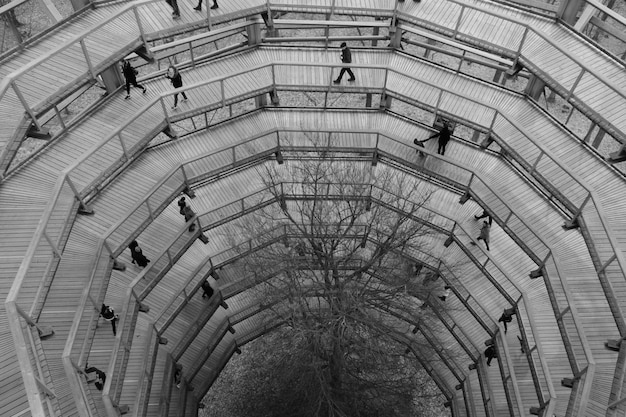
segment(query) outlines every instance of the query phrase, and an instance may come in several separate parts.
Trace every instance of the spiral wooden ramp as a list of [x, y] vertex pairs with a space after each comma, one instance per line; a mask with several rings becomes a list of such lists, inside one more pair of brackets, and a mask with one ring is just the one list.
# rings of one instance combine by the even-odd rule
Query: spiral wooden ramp
[[[2, 372], [0, 416], [113, 416], [126, 411], [134, 415], [196, 415], [199, 402], [232, 354], [247, 342], [281, 324], [260, 323], [257, 314], [262, 307], [251, 302], [249, 279], [237, 272], [236, 252], [228, 249], [227, 226], [263, 203], [257, 170], [265, 164], [294, 163], [288, 153], [311, 146], [300, 132], [319, 132], [347, 156], [342, 162], [413, 173], [418, 184], [439, 187], [429, 205], [436, 237], [431, 242], [446, 257], [465, 260], [462, 271], [438, 271], [454, 290], [436, 328], [419, 328], [407, 320], [402, 342], [432, 346], [429, 357], [416, 356], [439, 386], [455, 416], [623, 416], [625, 352], [619, 341], [626, 333], [624, 239], [626, 190], [623, 175], [526, 97], [392, 50], [363, 49], [354, 52], [357, 82], [335, 86], [331, 82], [338, 51], [261, 46], [246, 48], [183, 71], [190, 100], [172, 112], [167, 82], [161, 78], [147, 78], [148, 94], [123, 101], [123, 92], [114, 92], [56, 135], [50, 145], [18, 169], [8, 167], [26, 131], [36, 129], [40, 117], [122, 57], [143, 46], [147, 55], [159, 52], [145, 41], [196, 27], [255, 15], [300, 11], [394, 18], [408, 30], [428, 29], [519, 62], [558, 91], [568, 91], [571, 102], [617, 139], [624, 138], [626, 105], [624, 66], [572, 31], [552, 20], [495, 3], [477, 2], [472, 6], [452, 1], [397, 4], [391, 1], [292, 2], [248, 2], [225, 3], [209, 21], [184, 8], [181, 20], [173, 23], [163, 2], [103, 3], [74, 17], [2, 60], [2, 173], [0, 196], [3, 313], [0, 317]], [[279, 98], [284, 91], [320, 92], [335, 97], [343, 93], [372, 94], [431, 110], [491, 135], [497, 152], [457, 138], [441, 158], [428, 143], [425, 158], [416, 153], [411, 139], [431, 134], [426, 127], [386, 110], [293, 110], [276, 105], [248, 106], [258, 96]], [[471, 245], [480, 227], [472, 217], [485, 207], [495, 219], [490, 253]], [[174, 201], [191, 188], [199, 227], [191, 234], [183, 223]], [[143, 271], [131, 265], [126, 246], [135, 237], [153, 262]], [[96, 310], [103, 301], [113, 306], [121, 318], [115, 338]], [[81, 371], [87, 363], [107, 372], [105, 391], [98, 392]], [[482, 354], [487, 339], [495, 340], [500, 356], [496, 366], [486, 367]], [[203, 301], [197, 289], [207, 276], [219, 290], [217, 297]], [[497, 318], [510, 306], [517, 312], [506, 335], [498, 325]], [[545, 58], [557, 54], [567, 54], [569, 74]], [[405, 255], [436, 270], [438, 263], [424, 254]], [[173, 385], [174, 364], [183, 365], [182, 388]], [[232, 115], [227, 110], [232, 103], [247, 103], [249, 112]], [[177, 139], [163, 141], [163, 131]], [[522, 354], [517, 335], [525, 340]]]

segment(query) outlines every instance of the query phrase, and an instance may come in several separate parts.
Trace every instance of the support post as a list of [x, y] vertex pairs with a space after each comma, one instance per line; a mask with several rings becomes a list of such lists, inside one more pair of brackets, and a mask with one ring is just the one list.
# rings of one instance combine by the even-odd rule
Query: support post
[[121, 72], [118, 68], [118, 64], [119, 63], [115, 62], [104, 70], [99, 74], [102, 81], [106, 90], [106, 94], [111, 94], [119, 87], [124, 84], [122, 77]]
[[535, 75], [531, 75], [524, 93], [535, 100], [539, 100], [540, 97], [544, 90], [545, 83]]

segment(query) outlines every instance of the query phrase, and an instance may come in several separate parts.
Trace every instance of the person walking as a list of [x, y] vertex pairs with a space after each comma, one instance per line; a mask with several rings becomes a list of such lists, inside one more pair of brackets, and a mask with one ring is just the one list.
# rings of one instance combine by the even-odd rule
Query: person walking
[[136, 240], [134, 240], [130, 243], [129, 248], [131, 251], [132, 263], [137, 265], [141, 267], [146, 267], [150, 261], [143, 253]]
[[210, 284], [206, 279], [202, 284], [201, 289], [202, 287], [203, 293], [202, 298], [208, 298], [210, 299], [214, 293], [214, 291]]
[[508, 328], [507, 324], [513, 321], [512, 317], [515, 313], [515, 310], [505, 309], [498, 321], [499, 322], [503, 323], [505, 331], [503, 332], [506, 334], [508, 330]]
[[131, 64], [128, 60], [124, 60], [122, 64], [122, 72], [125, 79], [125, 83], [127, 95], [126, 95], [125, 99], [131, 99], [130, 93], [130, 89], [131, 85], [137, 88], [141, 88], [143, 90], [143, 94], [145, 94], [147, 90], [145, 87], [137, 83], [136, 77], [138, 72]]
[[[486, 248], [489, 252], [490, 248], [489, 246], [490, 236], [490, 225], [487, 221], [483, 221], [483, 225], [477, 238], [477, 240], [483, 240], [485, 243]], [[477, 244], [474, 242], [470, 242], [473, 246]]]
[[180, 12], [179, 7], [177, 3], [177, 0], [166, 0], [167, 4], [171, 6], [173, 11], [172, 16], [175, 20], [176, 19], [180, 18]]
[[[174, 65], [170, 65], [167, 71], [166, 78], [168, 78], [172, 84], [173, 88], [181, 88], [183, 85], [182, 77], [180, 73]], [[171, 109], [176, 109], [178, 102], [178, 93], [174, 93], [174, 104]], [[184, 91], [179, 94], [182, 94], [183, 100], [181, 101], [187, 101], [188, 97]]]
[[184, 213], [186, 205], [186, 200], [185, 196], [184, 196], [180, 198], [177, 203], [179, 207], [179, 213], [182, 215], [184, 215]]
[[95, 367], [88, 367], [87, 363], [86, 366], [84, 370], [85, 374], [89, 374], [93, 372], [97, 373], [96, 374], [95, 385], [98, 390], [102, 391], [106, 380], [106, 374], [102, 371]]
[[[199, 11], [203, 10], [202, 9], [202, 0], [198, 0], [198, 4], [195, 8], [194, 6], [194, 10]], [[209, 8], [213, 9], [217, 9], [219, 7], [218, 4], [217, 0], [213, 0], [213, 5]], [[208, 0], [207, 1], [208, 3]]]
[[110, 321], [112, 325], [112, 328], [114, 336], [116, 335], [116, 321], [119, 320], [119, 316], [115, 314], [114, 309], [109, 306], [108, 306], [103, 303], [101, 307], [100, 316], [104, 318], [106, 321]]
[[496, 349], [494, 345], [491, 345], [485, 349], [484, 354], [487, 360], [487, 365], [490, 366], [492, 360], [496, 358], [497, 358], [497, 353]]
[[[341, 51], [341, 59], [342, 63], [346, 64], [350, 64], [352, 61], [351, 55], [351, 51], [344, 41], [341, 45], [342, 50]], [[355, 76], [351, 69], [347, 66], [343, 66], [339, 74], [338, 78], [333, 81], [336, 85], [340, 83], [343, 76], [346, 71], [350, 76], [349, 81], [355, 81]]]
[[[192, 209], [188, 206], [186, 206], [182, 209], [182, 213], [185, 219], [185, 222], [188, 222], [194, 218], [195, 214]], [[195, 223], [191, 223], [188, 229], [189, 232], [194, 232], [196, 227]]]
[[443, 125], [439, 132], [435, 133], [423, 141], [425, 142], [433, 138], [438, 137], [438, 149], [437, 153], [441, 155], [445, 155], [445, 148], [451, 137], [451, 133], [449, 129], [448, 122], [444, 120]]
[[477, 240], [483, 240], [485, 243], [486, 248], [489, 252], [490, 248], [489, 249], [490, 234], [490, 226], [488, 222], [487, 221], [483, 221], [483, 225], [480, 231], [480, 234]]

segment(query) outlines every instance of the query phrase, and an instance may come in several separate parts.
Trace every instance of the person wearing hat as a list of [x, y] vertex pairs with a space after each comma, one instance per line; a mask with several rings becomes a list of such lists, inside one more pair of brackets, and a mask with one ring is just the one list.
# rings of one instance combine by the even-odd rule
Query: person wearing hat
[[[346, 43], [344, 41], [341, 45], [342, 50], [341, 51], [341, 57], [342, 63], [347, 64], [351, 63], [352, 59], [351, 58], [351, 52]], [[353, 72], [348, 66], [344, 66], [341, 70], [338, 77], [334, 82], [336, 84], [340, 83], [343, 76], [346, 71], [350, 76], [349, 81], [355, 81], [355, 77]]]

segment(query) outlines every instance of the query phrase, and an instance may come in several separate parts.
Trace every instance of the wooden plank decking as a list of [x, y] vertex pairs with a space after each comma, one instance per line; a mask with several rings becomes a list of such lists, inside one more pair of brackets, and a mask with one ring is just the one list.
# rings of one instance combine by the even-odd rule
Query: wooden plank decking
[[[0, 194], [7, 203], [11, 201], [15, 204], [15, 195], [11, 194], [11, 190], [15, 190], [18, 195], [23, 195], [21, 198], [29, 198], [30, 203], [35, 202], [33, 210], [32, 216], [21, 216], [22, 220], [31, 219], [37, 219], [37, 214], [43, 210], [41, 205], [37, 206], [37, 200], [44, 202], [46, 199], [46, 190], [50, 188], [51, 181], [42, 181], [42, 177], [47, 177], [53, 180], [58, 172], [66, 166], [68, 162], [75, 158], [85, 150], [92, 146], [94, 142], [85, 141], [85, 138], [90, 136], [95, 139], [101, 136], [104, 131], [100, 135], [92, 130], [96, 122], [94, 120], [94, 124], [90, 125], [85, 124], [70, 133], [68, 136], [75, 135], [76, 140], [68, 139], [64, 139], [65, 147], [61, 144], [55, 146], [38, 160], [32, 162], [28, 168], [17, 174], [15, 178], [2, 184], [2, 190], [0, 190]], [[600, 204], [605, 204], [612, 209], [607, 217], [610, 224], [619, 224], [623, 219], [619, 218], [619, 209], [614, 209], [616, 198], [616, 193], [623, 192], [623, 181], [604, 166], [602, 162], [583, 150], [581, 157], [586, 163], [581, 166], [581, 159], [575, 158], [570, 158], [569, 167], [584, 170], [597, 174], [589, 179], [594, 188], [599, 187]], [[593, 291], [598, 291], [598, 286], [593, 283], [589, 283], [588, 276], [595, 274], [588, 258], [583, 258], [580, 266], [575, 264], [571, 266], [572, 275], [572, 279], [577, 278], [576, 284], [571, 288], [574, 293], [585, 294], [593, 287]], [[31, 236], [36, 224], [32, 220], [23, 222], [28, 223], [16, 227], [20, 230], [14, 242], [11, 237], [11, 247], [18, 259], [24, 250], [29, 241], [27, 237], [30, 229]], [[574, 140], [566, 135], [560, 134], [550, 135], [551, 141], [545, 145], [552, 152], [566, 151], [568, 149], [577, 148], [573, 145]], [[81, 243], [86, 247], [93, 243], [92, 237], [84, 236], [81, 238], [73, 234], [72, 239], [80, 239], [75, 241], [77, 246], [82, 248]], [[546, 129], [553, 129], [558, 134], [559, 130], [554, 123], [544, 123], [541, 125], [529, 127], [536, 130], [544, 133]], [[531, 106], [520, 98], [511, 107], [511, 112], [521, 112], [520, 105], [526, 110]], [[597, 320], [601, 317], [595, 311], [581, 311], [582, 320]], [[248, 126], [244, 128], [245, 122], [238, 127], [232, 130], [237, 132], [232, 134], [227, 137], [235, 137], [246, 132]], [[97, 233], [103, 230], [112, 223], [104, 223], [99, 225], [89, 225], [95, 228], [87, 233]], [[29, 189], [32, 193], [36, 188], [40, 189], [39, 198], [32, 199], [32, 194], [26, 195], [20, 190]], [[614, 356], [603, 354], [602, 346], [598, 346], [594, 352], [601, 357], [607, 356], [606, 360], [610, 362]], [[566, 237], [564, 232], [554, 237], [552, 241], [555, 245], [563, 239], [571, 239], [570, 237]], [[332, 121], [332, 116], [329, 120], [332, 128], [338, 128], [343, 125], [343, 121], [336, 119]], [[545, 218], [535, 218], [527, 217], [529, 222], [542, 225], [546, 222]], [[412, 129], [411, 125], [406, 124], [400, 131], [392, 130], [396, 134], [402, 132], [409, 133]], [[45, 315], [53, 311], [53, 304], [59, 301], [53, 298], [45, 311]], [[225, 69], [230, 63], [225, 60], [214, 66], [210, 71], [215, 71], [218, 65], [223, 65]], [[575, 245], [578, 250], [584, 250], [584, 244], [582, 240], [578, 240]], [[449, 156], [453, 158], [466, 158], [461, 153], [457, 154], [451, 151]], [[606, 332], [602, 335], [595, 335], [597, 343], [606, 339]], [[191, 154], [198, 150], [191, 146], [188, 154], [187, 151], [182, 151], [180, 155]], [[117, 97], [109, 103], [114, 103], [127, 105], [121, 101], [121, 97]], [[117, 214], [125, 212], [128, 206], [121, 205]], [[106, 117], [111, 118], [111, 114], [103, 110], [101, 120]], [[88, 253], [87, 249], [84, 250], [77, 250], [77, 255], [84, 255]], [[65, 317], [59, 320], [59, 323], [66, 322], [70, 315], [69, 311]], [[557, 223], [563, 220], [554, 215], [553, 221]], [[488, 169], [487, 171], [496, 177], [497, 173], [495, 169], [492, 171]], [[330, 62], [337, 57], [334, 56], [325, 58]], [[60, 345], [51, 349], [50, 352], [58, 350]], [[108, 209], [116, 205], [109, 202]], [[260, 123], [254, 123], [254, 128], [258, 128]], [[266, 57], [258, 57], [260, 63]], [[58, 284], [62, 290], [64, 284], [60, 282]], [[615, 328], [604, 330], [615, 332]], [[11, 276], [11, 270], [7, 270], [8, 276]], [[164, 84], [161, 80], [161, 86], [165, 88]], [[118, 115], [118, 119], [126, 114]], [[6, 252], [3, 251], [3, 261]], [[495, 236], [493, 241], [498, 242]], [[21, 244], [14, 244], [20, 241], [21, 238]], [[599, 173], [604, 173], [604, 175], [596, 175]], [[624, 200], [617, 198], [618, 202]], [[63, 268], [75, 266], [68, 265]], [[462, 114], [462, 110], [456, 110]], [[14, 120], [10, 116], [8, 120]], [[80, 224], [76, 231], [80, 230]], [[600, 381], [597, 382], [601, 384], [606, 385]], [[376, 59], [375, 54], [371, 57]], [[374, 79], [377, 77], [373, 76], [370, 78]], [[613, 273], [617, 274], [620, 272], [616, 271]], [[139, 137], [142, 132], [138, 132]], [[618, 282], [617, 278], [613, 282]], [[606, 310], [602, 314], [606, 315]], [[58, 328], [62, 328], [62, 323]], [[589, 324], [584, 327], [589, 328]], [[59, 334], [63, 334], [61, 329]], [[602, 399], [598, 401], [602, 404]], [[591, 223], [590, 227], [595, 226]], [[157, 86], [159, 82], [154, 84]], [[112, 211], [112, 214], [117, 212]]]
[[[145, 235], [142, 235], [141, 239], [142, 245], [144, 248], [144, 252], [149, 253], [153, 253], [156, 251], [154, 249], [150, 249], [151, 247], [150, 241], [156, 241], [158, 235], [162, 238], [163, 228], [156, 224], [152, 226], [153, 232], [146, 230]], [[175, 162], [168, 159], [174, 154], [181, 153], [179, 152], [174, 152], [166, 148], [179, 147], [178, 142], [175, 142], [167, 146], [159, 148], [152, 152], [146, 154], [145, 158], [151, 158], [158, 157], [158, 153], [159, 154], [165, 155], [168, 157], [163, 159], [157, 158], [155, 161], [150, 163], [153, 164], [159, 161], [158, 164], [165, 163], [165, 161], [169, 160], [171, 164]], [[201, 140], [196, 141], [194, 137], [191, 137], [186, 139], [188, 143], [185, 144], [184, 148], [189, 148], [193, 149], [196, 155], [201, 150], [197, 147], [201, 143], [207, 143], [206, 140]], [[165, 218], [170, 220], [164, 220], [168, 223], [178, 223], [179, 215], [175, 207], [171, 207], [166, 213], [166, 217]], [[221, 194], [220, 192], [214, 193], [216, 194], [211, 193], [212, 197], [211, 202], [214, 206], [216, 203], [216, 197], [221, 196], [224, 198], [228, 196], [228, 194]], [[236, 124], [238, 130], [243, 125], [249, 124], [251, 123], [255, 125], [259, 123], [252, 120], [248, 121], [241, 121]], [[491, 314], [492, 316], [496, 316], [502, 309], [502, 305], [494, 308]], [[497, 242], [498, 247], [505, 246], [504, 241], [500, 244], [500, 239], [494, 234], [494, 241]], [[114, 187], [107, 191], [113, 195], [117, 194], [122, 196], [124, 193], [117, 192]], [[131, 169], [130, 171], [124, 173], [122, 176], [126, 176], [129, 178], [133, 177], [134, 174]], [[125, 187], [126, 180], [120, 177], [120, 186]], [[137, 166], [140, 171], [145, 164], [141, 162], [138, 162]], [[102, 198], [102, 202], [106, 205], [110, 203], [108, 198]], [[474, 213], [479, 210], [475, 207], [469, 212]], [[478, 273], [476, 272], [469, 276], [468, 275], [468, 280], [473, 277]], [[228, 134], [222, 135], [215, 135], [218, 136], [222, 136], [227, 137], [232, 135], [232, 133]], [[196, 200], [192, 200], [192, 205], [196, 208]], [[470, 219], [470, 224], [474, 227], [476, 227], [474, 222]], [[533, 284], [541, 281], [529, 281], [525, 281]], [[548, 333], [556, 334], [553, 328]], [[267, 117], [274, 118], [274, 114], [271, 114]], [[161, 280], [166, 283], [169, 280], [167, 279]], [[232, 189], [231, 183], [227, 186]], [[192, 145], [195, 141], [198, 145]], [[106, 212], [106, 210], [98, 210], [101, 211]], [[483, 293], [485, 293], [488, 291], [484, 290]], [[342, 117], [346, 117], [345, 113]], [[199, 204], [201, 200], [197, 200]], [[154, 238], [150, 238], [151, 234]], [[201, 258], [204, 259], [204, 254]], [[205, 193], [200, 192], [201, 195]], [[337, 115], [338, 118], [341, 115]], [[468, 149], [472, 149], [470, 146]], [[96, 209], [98, 203], [96, 203]], [[78, 221], [82, 221], [82, 217], [81, 219]], [[457, 206], [460, 207], [465, 207], [463, 206]], [[99, 201], [101, 199], [96, 199]], [[504, 239], [504, 236], [501, 238]]]

